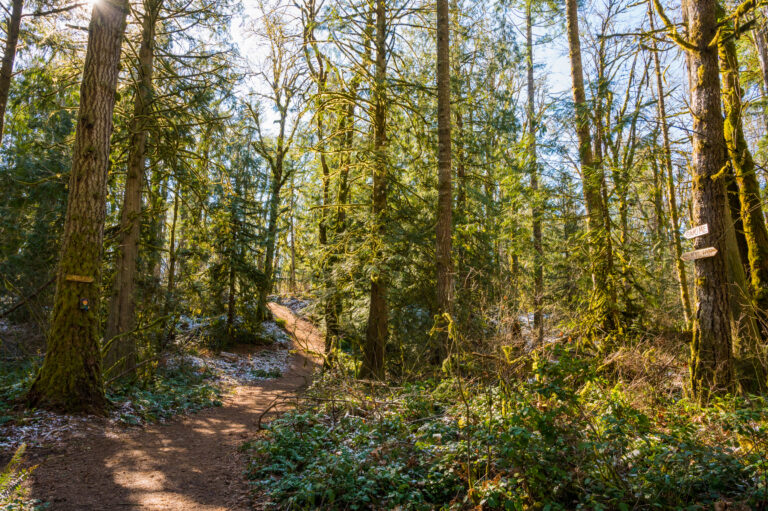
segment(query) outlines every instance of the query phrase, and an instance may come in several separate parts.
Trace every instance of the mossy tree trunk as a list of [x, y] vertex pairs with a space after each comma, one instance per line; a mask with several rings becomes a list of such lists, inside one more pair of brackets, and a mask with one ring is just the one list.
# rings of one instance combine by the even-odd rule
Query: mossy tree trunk
[[268, 294], [271, 292], [274, 284], [274, 266], [278, 228], [278, 220], [281, 190], [284, 181], [283, 176], [283, 172], [284, 156], [275, 159], [275, 162], [272, 168], [272, 177], [270, 185], [270, 193], [268, 207], [269, 216], [265, 244], [266, 245], [263, 271], [264, 277], [264, 282], [259, 291], [259, 302], [258, 300], [259, 313], [264, 320], [269, 316], [268, 310], [266, 307]]
[[[315, 125], [317, 140], [317, 151], [320, 160], [322, 189], [322, 205], [318, 225], [318, 241], [323, 248], [325, 255], [322, 266], [324, 290], [323, 303], [325, 327], [324, 347], [326, 355], [325, 363], [330, 364], [332, 354], [336, 347], [338, 332], [337, 299], [338, 295], [333, 271], [336, 261], [332, 254], [334, 250], [335, 242], [331, 220], [331, 205], [332, 201], [331, 186], [331, 174], [327, 155], [328, 151], [327, 142], [329, 137], [326, 131], [325, 101], [327, 92], [328, 62], [325, 56], [320, 50], [315, 35], [316, 19], [318, 7], [316, 0], [305, 0], [302, 11], [304, 29], [303, 30], [305, 60], [317, 88], [315, 102], [316, 106]], [[343, 131], [344, 117], [343, 114], [340, 129]]]
[[372, 100], [372, 116], [374, 136], [374, 157], [372, 207], [373, 225], [372, 230], [374, 237], [373, 271], [371, 277], [370, 300], [369, 310], [360, 376], [364, 378], [383, 379], [385, 370], [385, 350], [388, 337], [388, 315], [387, 293], [388, 283], [384, 246], [386, 233], [387, 199], [387, 173], [388, 175], [386, 124], [386, 49], [387, 38], [385, 0], [375, 0], [375, 67]]
[[577, 135], [579, 146], [579, 162], [581, 167], [583, 192], [587, 214], [587, 224], [592, 270], [593, 289], [590, 307], [600, 321], [603, 330], [610, 331], [616, 327], [615, 309], [616, 301], [614, 287], [611, 282], [610, 267], [610, 246], [608, 240], [603, 199], [604, 181], [602, 167], [596, 165], [593, 154], [589, 122], [589, 115], [585, 92], [579, 35], [578, 8], [578, 0], [566, 0], [567, 32], [571, 70]]
[[[673, 249], [685, 324], [688, 329], [691, 325], [692, 313], [685, 263], [681, 258], [682, 252], [682, 242], [680, 232], [680, 225], [671, 149], [665, 101], [665, 93], [660, 61], [654, 41], [652, 47], [652, 54], [656, 79], [658, 120], [661, 127], [664, 170], [666, 178], [666, 189], [672, 233]], [[649, 2], [649, 18], [651, 31], [655, 30], [654, 15]]]
[[333, 363], [333, 350], [337, 347], [342, 335], [340, 319], [343, 309], [343, 303], [341, 289], [343, 276], [338, 270], [339, 263], [344, 252], [347, 223], [347, 215], [346, 208], [349, 200], [350, 186], [349, 176], [351, 167], [355, 124], [355, 111], [360, 77], [356, 77], [351, 81], [349, 93], [350, 98], [344, 108], [339, 122], [338, 131], [340, 135], [339, 158], [339, 167], [337, 184], [335, 218], [333, 225], [334, 238], [329, 257], [328, 264], [330, 268], [333, 285], [328, 301], [326, 312], [326, 329], [325, 350], [332, 355], [327, 358], [328, 363]]
[[726, 145], [738, 191], [738, 209], [747, 253], [747, 267], [751, 289], [746, 289], [746, 284], [735, 290], [744, 303], [742, 314], [735, 318], [750, 328], [734, 343], [734, 355], [737, 364], [738, 380], [745, 390], [758, 391], [764, 389], [766, 371], [763, 365], [764, 353], [761, 337], [754, 323], [759, 322], [763, 328], [763, 339], [768, 328], [768, 232], [763, 213], [761, 196], [753, 159], [744, 134], [742, 116], [742, 92], [738, 75], [739, 69], [735, 43], [732, 37], [726, 37], [719, 43], [719, 54], [723, 83], [723, 103], [725, 110], [724, 130]]
[[709, 234], [695, 239], [694, 247], [698, 250], [713, 245], [719, 252], [714, 256], [696, 260], [694, 264], [696, 311], [693, 319], [690, 369], [691, 389], [694, 396], [704, 402], [712, 394], [727, 392], [733, 390], [733, 374], [731, 310], [727, 262], [729, 251], [727, 236], [729, 214], [724, 176], [721, 171], [726, 163], [717, 47], [709, 44], [716, 37], [719, 7], [716, 0], [687, 0], [683, 5], [683, 14], [687, 28], [688, 39], [686, 50], [689, 64], [690, 104], [693, 126], [692, 134], [693, 150], [691, 164], [693, 176], [692, 185], [693, 220], [696, 225], [709, 224]]
[[44, 363], [27, 396], [30, 405], [71, 412], [103, 413], [106, 406], [101, 366], [99, 311], [103, 235], [106, 212], [106, 184], [109, 160], [110, 140], [122, 41], [125, 29], [128, 1], [96, 2], [91, 16], [87, 50], [80, 92], [80, 101], [69, 185], [69, 194], [60, 259], [56, 281], [56, 291], [51, 325]]
[[112, 374], [121, 374], [134, 372], [137, 361], [136, 338], [129, 333], [134, 329], [135, 315], [135, 293], [142, 206], [142, 191], [145, 171], [146, 147], [153, 92], [153, 76], [155, 28], [162, 0], [145, 0], [142, 22], [142, 32], [137, 65], [137, 89], [135, 95], [133, 116], [131, 120], [128, 162], [117, 249], [115, 282], [105, 332], [105, 339], [109, 344], [104, 360], [105, 368]]

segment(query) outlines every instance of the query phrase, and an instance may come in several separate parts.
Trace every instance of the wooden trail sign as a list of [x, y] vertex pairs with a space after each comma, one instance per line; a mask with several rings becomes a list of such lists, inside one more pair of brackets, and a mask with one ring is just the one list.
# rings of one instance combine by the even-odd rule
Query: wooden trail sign
[[65, 280], [68, 281], [84, 283], [90, 283], [94, 282], [94, 278], [89, 276], [71, 275], [66, 275]]
[[709, 233], [708, 224], [703, 224], [686, 231], [683, 235], [684, 238], [689, 239], [695, 238]]
[[682, 254], [681, 259], [684, 261], [690, 261], [705, 258], [712, 257], [718, 253], [717, 249], [713, 247], [707, 247], [707, 248], [696, 250]]

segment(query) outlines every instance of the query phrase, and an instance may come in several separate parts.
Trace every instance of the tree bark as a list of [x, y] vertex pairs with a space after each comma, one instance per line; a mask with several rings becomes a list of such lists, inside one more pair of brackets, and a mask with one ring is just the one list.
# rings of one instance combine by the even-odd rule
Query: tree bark
[[145, 172], [146, 144], [153, 92], [154, 43], [156, 22], [162, 2], [158, 0], [145, 0], [137, 70], [137, 87], [130, 129], [130, 141], [127, 171], [117, 251], [114, 287], [105, 332], [107, 342], [116, 337], [121, 336], [111, 342], [104, 359], [105, 367], [109, 374], [119, 374], [132, 375], [137, 362], [136, 337], [126, 334], [134, 328], [135, 318], [135, 286], [141, 221], [142, 193]]
[[10, 89], [20, 29], [23, 7], [23, 0], [12, 0], [11, 12], [7, 22], [6, 31], [5, 46], [1, 65], [0, 66], [0, 147], [2, 144], [2, 139], [4, 132], [4, 120]]
[[[723, 103], [725, 110], [724, 132], [726, 145], [737, 187], [739, 209], [735, 213], [740, 218], [747, 255], [747, 267], [751, 289], [747, 289], [746, 285], [734, 290], [743, 304], [742, 311], [735, 319], [746, 324], [747, 329], [734, 341], [734, 357], [736, 361], [737, 379], [742, 388], [752, 391], [761, 391], [765, 385], [764, 349], [757, 328], [757, 319], [762, 326], [764, 338], [768, 327], [768, 243], [768, 231], [763, 213], [761, 196], [755, 170], [755, 165], [744, 134], [742, 116], [742, 94], [738, 73], [739, 68], [734, 38], [728, 38], [719, 44], [719, 54], [723, 83]], [[750, 294], [753, 303], [749, 303]]]
[[385, 371], [385, 350], [388, 337], [388, 313], [387, 296], [388, 282], [385, 256], [383, 248], [386, 232], [387, 194], [387, 176], [386, 97], [386, 9], [384, 0], [375, 0], [375, 70], [372, 101], [373, 105], [374, 157], [372, 207], [374, 242], [374, 268], [371, 281], [369, 313], [360, 376], [364, 378], [383, 379]]
[[101, 367], [99, 312], [103, 236], [106, 213], [106, 184], [109, 161], [110, 139], [120, 61], [120, 53], [128, 9], [128, 0], [95, 3], [91, 17], [87, 50], [80, 92], [80, 102], [69, 185], [69, 193], [52, 319], [45, 360], [27, 396], [29, 405], [70, 412], [104, 413], [106, 404]]
[[526, 22], [526, 60], [527, 82], [527, 109], [528, 125], [527, 154], [530, 177], [532, 230], [534, 255], [533, 276], [534, 283], [533, 290], [533, 303], [534, 307], [533, 330], [535, 342], [540, 346], [543, 341], [543, 313], [542, 309], [543, 297], [543, 252], [540, 201], [538, 195], [538, 172], [536, 130], [535, 95], [532, 26], [532, 0], [527, 0], [525, 8]]
[[[174, 196], [168, 247], [168, 260], [167, 281], [163, 304], [163, 328], [157, 339], [158, 351], [163, 351], [167, 346], [174, 335], [175, 323], [173, 319], [169, 317], [174, 310], [175, 306], [175, 300], [174, 295], [175, 291], [176, 279], [177, 255], [179, 251], [179, 245], [176, 241], [177, 226], [179, 217], [179, 213], [181, 186], [177, 181]], [[167, 192], [163, 192], [163, 201], [167, 200]], [[165, 206], [161, 210], [165, 219]]]
[[[654, 63], [657, 89], [657, 100], [658, 118], [662, 133], [664, 170], [666, 175], [666, 184], [667, 200], [669, 209], [673, 240], [673, 249], [685, 324], [687, 328], [691, 327], [692, 312], [686, 272], [685, 262], [681, 259], [682, 251], [682, 242], [680, 232], [680, 226], [671, 149], [667, 119], [662, 71], [656, 46], [654, 41], [652, 47], [652, 54]], [[655, 30], [653, 12], [649, 2], [649, 18], [651, 31]]]
[[768, 92], [768, 26], [765, 19], [765, 14], [762, 10], [755, 15], [761, 20], [753, 32], [754, 38], [754, 42], [761, 72], [762, 86], [763, 91]]
[[712, 245], [719, 251], [715, 256], [696, 260], [694, 264], [696, 311], [693, 319], [690, 370], [692, 394], [701, 401], [706, 401], [711, 395], [730, 391], [733, 387], [731, 308], [728, 284], [727, 260], [729, 248], [726, 240], [729, 214], [724, 178], [721, 171], [726, 163], [717, 48], [709, 44], [717, 34], [718, 10], [717, 0], [688, 0], [683, 3], [683, 14], [691, 47], [686, 49], [689, 65], [690, 105], [693, 122], [692, 186], [693, 220], [696, 225], [709, 224], [709, 234], [695, 239], [694, 247], [698, 250]]
[[263, 273], [264, 273], [264, 285], [260, 288], [259, 301], [259, 312], [262, 316], [262, 319], [266, 319], [269, 313], [266, 307], [268, 294], [271, 292], [274, 282], [274, 264], [277, 239], [279, 206], [280, 202], [280, 195], [283, 182], [283, 171], [284, 155], [278, 150], [278, 156], [275, 160], [275, 165], [272, 171], [272, 178], [270, 186], [269, 215]]
[[436, 0], [437, 14], [437, 89], [438, 151], [438, 194], [436, 236], [437, 304], [438, 305], [436, 326], [438, 332], [435, 338], [436, 344], [433, 348], [432, 358], [434, 363], [439, 364], [446, 357], [450, 340], [448, 328], [454, 309], [454, 294], [452, 252], [452, 178], [451, 143], [450, 25], [448, 0]]
[[290, 264], [289, 287], [290, 294], [295, 294], [297, 289], [296, 272], [296, 267], [295, 218], [295, 194], [294, 177], [291, 175], [290, 188], [289, 215], [290, 255]]
[[592, 141], [589, 126], [589, 116], [585, 93], [579, 35], [578, 14], [578, 0], [566, 0], [567, 29], [575, 111], [577, 136], [579, 145], [579, 158], [583, 181], [582, 185], [587, 215], [587, 223], [592, 269], [593, 290], [590, 307], [597, 316], [603, 329], [609, 331], [615, 329], [616, 323], [613, 312], [615, 308], [615, 297], [610, 279], [608, 260], [610, 250], [606, 240], [606, 230], [603, 199], [603, 180], [602, 169], [596, 166], [592, 150]]
[[734, 40], [730, 38], [720, 45], [720, 60], [723, 76], [723, 101], [726, 112], [724, 127], [726, 144], [739, 190], [740, 214], [747, 246], [749, 272], [756, 308], [762, 311], [768, 311], [768, 230], [763, 212], [761, 193], [755, 170], [755, 164], [744, 134], [742, 116], [742, 93], [739, 81], [736, 49]]

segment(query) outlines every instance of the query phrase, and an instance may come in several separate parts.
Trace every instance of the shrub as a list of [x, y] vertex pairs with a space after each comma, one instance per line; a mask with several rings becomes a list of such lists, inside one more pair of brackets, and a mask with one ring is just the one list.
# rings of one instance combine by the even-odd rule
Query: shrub
[[152, 422], [167, 419], [179, 413], [188, 413], [212, 406], [221, 406], [221, 390], [212, 383], [213, 374], [206, 368], [200, 368], [188, 365], [182, 365], [178, 367], [160, 369], [145, 381], [115, 387], [108, 393], [108, 397], [120, 406], [120, 420], [130, 424], [137, 424], [145, 421]]
[[27, 491], [24, 487], [24, 483], [29, 477], [36, 467], [26, 468], [22, 468], [22, 466], [26, 445], [23, 444], [18, 447], [9, 463], [0, 473], [0, 508], [7, 511], [17, 511], [32, 510], [36, 508], [37, 502], [28, 499]]
[[768, 453], [764, 402], [728, 400], [704, 410], [685, 400], [670, 401], [650, 415], [632, 405], [630, 398], [620, 385], [610, 386], [589, 363], [567, 349], [559, 348], [533, 361], [531, 379], [483, 384], [458, 378], [372, 391], [369, 386], [350, 389], [315, 388], [313, 392], [332, 397], [273, 421], [263, 438], [246, 446], [251, 455], [250, 476], [276, 507], [292, 509], [369, 509], [374, 508], [431, 509], [711, 509], [717, 502], [764, 510], [768, 502], [766, 479]]

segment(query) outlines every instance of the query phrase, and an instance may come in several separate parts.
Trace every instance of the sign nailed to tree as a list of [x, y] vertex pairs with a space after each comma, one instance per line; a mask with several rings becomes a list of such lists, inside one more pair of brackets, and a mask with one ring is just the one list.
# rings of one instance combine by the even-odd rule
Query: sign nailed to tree
[[684, 238], [689, 239], [695, 238], [709, 233], [708, 224], [703, 224], [686, 231], [683, 235]]
[[68, 281], [84, 283], [90, 283], [94, 282], [94, 278], [89, 276], [71, 275], [66, 275], [65, 280]]
[[711, 257], [717, 254], [718, 250], [713, 247], [708, 247], [702, 249], [696, 250], [682, 254], [681, 259], [684, 261], [688, 261], [705, 258]]

